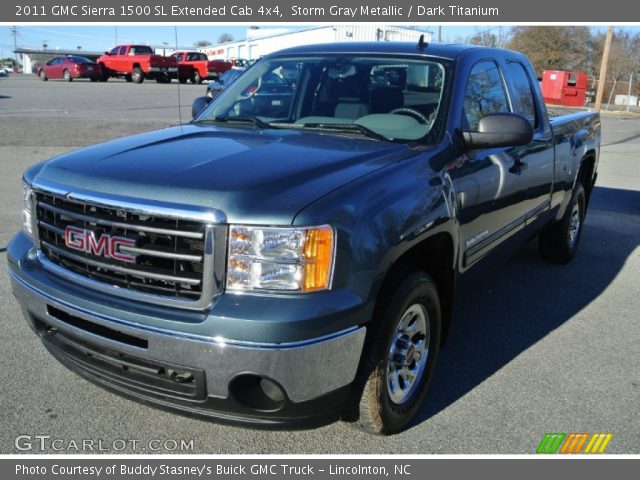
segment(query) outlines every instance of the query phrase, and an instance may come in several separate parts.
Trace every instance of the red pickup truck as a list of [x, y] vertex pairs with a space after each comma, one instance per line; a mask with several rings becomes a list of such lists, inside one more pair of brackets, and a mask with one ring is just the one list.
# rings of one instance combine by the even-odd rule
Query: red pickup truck
[[143, 45], [118, 45], [110, 51], [99, 57], [97, 61], [100, 65], [103, 73], [103, 81], [107, 80], [111, 77], [124, 77], [128, 82], [141, 83], [146, 79], [154, 79], [159, 83], [169, 83], [172, 78], [176, 78], [178, 69], [175, 58], [157, 55], [151, 47]]
[[186, 83], [187, 80], [191, 80], [194, 83], [199, 84], [205, 79], [217, 79], [219, 75], [232, 68], [232, 64], [223, 60], [209, 60], [205, 53], [190, 51], [178, 51], [172, 55], [176, 60], [178, 67], [178, 80], [182, 83]]

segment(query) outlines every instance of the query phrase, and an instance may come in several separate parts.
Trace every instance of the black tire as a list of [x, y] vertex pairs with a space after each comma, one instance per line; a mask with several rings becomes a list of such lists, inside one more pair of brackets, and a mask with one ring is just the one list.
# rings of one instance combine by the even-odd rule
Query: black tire
[[144, 74], [140, 67], [134, 67], [131, 75], [133, 83], [140, 84], [144, 82]]
[[48, 77], [46, 75], [45, 71], [43, 70], [42, 69], [39, 75], [39, 76], [42, 81], [48, 81]]
[[[398, 285], [389, 298], [379, 318], [374, 318], [368, 335], [357, 377], [352, 392], [351, 406], [357, 408], [357, 414], [351, 411], [350, 419], [357, 419], [357, 425], [368, 433], [386, 435], [398, 432], [407, 426], [419, 409], [425, 397], [436, 363], [440, 344], [441, 326], [441, 310], [439, 297], [436, 286], [430, 276], [423, 272], [411, 269], [403, 272], [392, 285]], [[405, 336], [399, 328], [412, 315], [419, 316], [420, 311], [423, 315], [423, 322], [427, 329], [422, 341], [429, 349], [418, 357], [418, 347], [410, 351], [406, 347], [406, 353], [397, 353], [401, 344], [412, 345], [422, 335]], [[409, 370], [416, 373], [415, 380], [411, 383], [404, 383], [398, 374], [398, 356]], [[417, 318], [408, 320], [408, 325], [419, 323]], [[391, 397], [407, 395], [399, 400]], [[398, 383], [392, 382], [394, 378]]]
[[63, 72], [63, 76], [65, 80], [65, 81], [69, 82], [73, 81], [73, 78], [70, 73], [66, 68]]
[[128, 81], [128, 83], [132, 82], [132, 75], [130, 74], [125, 74], [124, 78], [127, 83]]
[[579, 180], [574, 189], [571, 200], [562, 219], [551, 224], [541, 231], [538, 237], [538, 246], [540, 254], [544, 259], [553, 263], [563, 264], [569, 262], [575, 255], [578, 249], [583, 228], [586, 209], [586, 196], [584, 188]]
[[201, 84], [203, 80], [198, 70], [194, 70], [192, 77], [192, 82], [195, 84]]
[[188, 78], [183, 76], [179, 76], [178, 79], [179, 83], [182, 84], [186, 84], [188, 79]]
[[94, 77], [90, 77], [90, 81], [93, 82], [97, 82], [98, 80], [98, 78]]
[[101, 70], [101, 74], [100, 81], [102, 82], [107, 82], [110, 76], [109, 70], [107, 68], [104, 64], [100, 64]]

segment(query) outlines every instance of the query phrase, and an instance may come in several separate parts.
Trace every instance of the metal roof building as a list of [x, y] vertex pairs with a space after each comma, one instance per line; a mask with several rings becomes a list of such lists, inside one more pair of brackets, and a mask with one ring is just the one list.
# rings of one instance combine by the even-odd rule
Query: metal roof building
[[325, 43], [346, 42], [364, 42], [417, 41], [420, 35], [424, 33], [426, 42], [431, 42], [431, 33], [414, 28], [384, 25], [330, 25], [326, 26], [314, 27], [298, 31], [284, 31], [280, 29], [248, 29], [246, 39], [228, 42], [216, 45], [199, 48], [198, 50], [207, 54], [210, 59], [218, 59], [231, 60], [236, 58], [251, 60], [282, 49], [301, 45]]

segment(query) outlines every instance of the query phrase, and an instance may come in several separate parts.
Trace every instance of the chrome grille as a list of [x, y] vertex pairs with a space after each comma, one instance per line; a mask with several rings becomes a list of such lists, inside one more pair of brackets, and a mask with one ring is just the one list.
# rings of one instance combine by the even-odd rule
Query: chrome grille
[[[140, 294], [142, 299], [171, 305], [171, 299], [178, 305], [202, 307], [209, 303], [216, 291], [212, 243], [214, 235], [212, 226], [202, 221], [171, 217], [150, 213], [146, 210], [142, 213], [130, 209], [78, 200], [50, 192], [36, 191], [34, 195], [37, 241], [41, 257], [77, 278], [82, 278], [110, 287], [113, 294]], [[121, 245], [118, 251], [135, 256], [133, 263], [96, 254], [92, 249], [88, 252], [70, 248], [65, 243], [65, 231], [66, 227], [74, 227], [91, 232], [97, 241], [104, 235], [123, 237], [135, 241], [135, 245]]]

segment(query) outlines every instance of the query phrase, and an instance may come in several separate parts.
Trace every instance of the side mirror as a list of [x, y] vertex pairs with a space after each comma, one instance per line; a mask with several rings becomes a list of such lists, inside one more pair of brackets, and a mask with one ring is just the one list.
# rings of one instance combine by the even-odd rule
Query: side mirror
[[484, 116], [479, 122], [477, 132], [473, 132], [467, 131], [463, 132], [463, 138], [466, 148], [471, 150], [484, 148], [518, 146], [529, 144], [532, 140], [533, 136], [533, 129], [529, 120], [520, 115], [512, 113], [495, 113]]
[[198, 97], [193, 101], [192, 108], [192, 118], [194, 118], [202, 112], [207, 106], [210, 103], [211, 99], [206, 96], [202, 96], [204, 97]]

